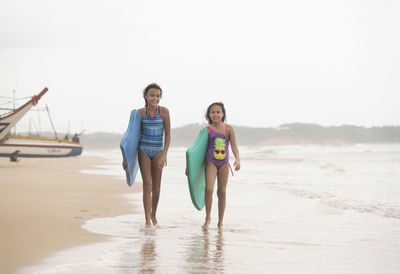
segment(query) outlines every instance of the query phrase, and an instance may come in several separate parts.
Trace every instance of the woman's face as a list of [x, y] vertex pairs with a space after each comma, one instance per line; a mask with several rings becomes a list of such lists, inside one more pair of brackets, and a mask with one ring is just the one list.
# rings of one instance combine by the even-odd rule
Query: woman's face
[[211, 120], [213, 123], [217, 123], [222, 122], [222, 120], [224, 116], [223, 112], [221, 107], [217, 105], [215, 105], [210, 108], [209, 116]]
[[152, 107], [156, 107], [158, 105], [161, 98], [161, 91], [155, 88], [150, 88], [144, 96], [147, 101], [148, 106]]

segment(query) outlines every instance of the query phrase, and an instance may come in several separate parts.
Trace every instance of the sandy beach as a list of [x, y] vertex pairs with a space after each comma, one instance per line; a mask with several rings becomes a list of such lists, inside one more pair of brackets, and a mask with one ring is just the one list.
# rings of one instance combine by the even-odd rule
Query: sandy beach
[[0, 235], [0, 273], [14, 273], [18, 268], [34, 264], [49, 256], [56, 251], [67, 249], [76, 246], [107, 240], [107, 236], [91, 233], [81, 228], [82, 224], [89, 219], [135, 213], [135, 206], [129, 203], [122, 195], [136, 191], [135, 188], [129, 189], [124, 180], [110, 176], [85, 174], [78, 172], [82, 169], [95, 169], [94, 165], [102, 165], [105, 160], [99, 157], [83, 156], [74, 158], [46, 159], [36, 159], [22, 158], [19, 163], [10, 163], [8, 158], [0, 158], [0, 214], [1, 218]]
[[[223, 230], [217, 230], [217, 198], [215, 192], [210, 229], [205, 233], [201, 228], [204, 218], [204, 211], [199, 211], [192, 206], [185, 176], [184, 148], [170, 148], [168, 165], [164, 170], [157, 218], [159, 225], [148, 230], [144, 228], [141, 184], [135, 184], [136, 190], [128, 188], [124, 181], [119, 150], [88, 153], [83, 157], [67, 159], [22, 159], [18, 166], [2, 159], [0, 163], [1, 181], [0, 187], [1, 237], [1, 273], [39, 274], [102, 273], [338, 273], [398, 273], [400, 268], [398, 257], [400, 250], [400, 228], [399, 179], [400, 145], [357, 145], [353, 146], [289, 146], [241, 148], [242, 169], [229, 179]], [[142, 181], [139, 175], [135, 180]]]

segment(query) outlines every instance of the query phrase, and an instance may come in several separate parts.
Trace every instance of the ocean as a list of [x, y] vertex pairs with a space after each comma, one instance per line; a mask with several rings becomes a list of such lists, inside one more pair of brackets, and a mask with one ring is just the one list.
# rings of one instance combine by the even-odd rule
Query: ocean
[[[93, 219], [86, 222], [82, 227], [91, 232], [111, 236], [109, 241], [75, 248], [59, 252], [38, 265], [22, 269], [21, 273], [258, 273], [400, 273], [400, 145], [374, 145], [358, 144], [335, 146], [303, 145], [252, 147], [240, 147], [242, 169], [230, 177], [227, 188], [227, 202], [223, 230], [217, 230], [217, 205], [216, 188], [214, 194], [211, 225], [207, 232], [202, 231], [201, 226], [204, 222], [205, 212], [196, 210], [191, 202], [185, 174], [185, 148], [171, 148], [168, 157], [168, 166], [164, 169], [158, 213], [159, 227], [145, 230], [141, 193], [132, 193], [128, 187], [126, 197], [139, 208], [139, 214]], [[121, 155], [119, 150], [105, 152], [93, 151], [84, 154], [105, 157], [108, 163], [95, 170], [83, 170], [82, 172], [109, 175], [125, 178], [121, 165]], [[137, 180], [142, 181], [139, 173]]]

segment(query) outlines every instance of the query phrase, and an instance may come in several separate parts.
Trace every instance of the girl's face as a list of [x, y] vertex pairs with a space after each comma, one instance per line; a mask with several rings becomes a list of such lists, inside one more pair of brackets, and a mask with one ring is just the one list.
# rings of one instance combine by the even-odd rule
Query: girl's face
[[147, 102], [148, 106], [152, 107], [156, 107], [158, 105], [161, 98], [161, 91], [155, 88], [152, 88], [148, 90], [144, 97], [146, 97], [145, 98]]
[[209, 116], [211, 120], [213, 123], [217, 123], [222, 122], [222, 120], [224, 116], [223, 112], [221, 107], [217, 105], [215, 105], [210, 108]]

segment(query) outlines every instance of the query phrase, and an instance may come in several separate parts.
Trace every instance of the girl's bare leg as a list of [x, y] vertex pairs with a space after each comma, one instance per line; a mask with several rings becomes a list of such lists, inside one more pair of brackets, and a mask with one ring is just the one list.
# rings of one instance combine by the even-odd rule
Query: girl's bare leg
[[151, 225], [150, 216], [151, 218], [152, 205], [151, 201], [152, 197], [152, 175], [151, 170], [152, 164], [151, 160], [148, 155], [144, 152], [140, 150], [138, 152], [138, 157], [139, 165], [143, 181], [143, 201], [145, 216], [146, 223], [144, 224], [148, 227], [152, 226]]
[[219, 217], [218, 228], [222, 229], [223, 223], [224, 213], [226, 205], [226, 186], [228, 181], [229, 175], [229, 165], [227, 162], [226, 164], [219, 168], [218, 171], [218, 186], [217, 190], [218, 202], [218, 215]]
[[155, 225], [157, 224], [156, 214], [160, 195], [160, 188], [162, 175], [162, 171], [163, 169], [158, 168], [158, 163], [162, 154], [163, 153], [159, 153], [152, 159], [151, 163], [152, 185], [152, 203], [151, 220], [154, 226]]
[[209, 225], [211, 221], [211, 216], [212, 198], [215, 181], [217, 175], [217, 171], [218, 171], [215, 165], [209, 161], [206, 161], [205, 168], [206, 189], [205, 192], [205, 199], [206, 215], [205, 222], [202, 226], [203, 230], [207, 230]]

